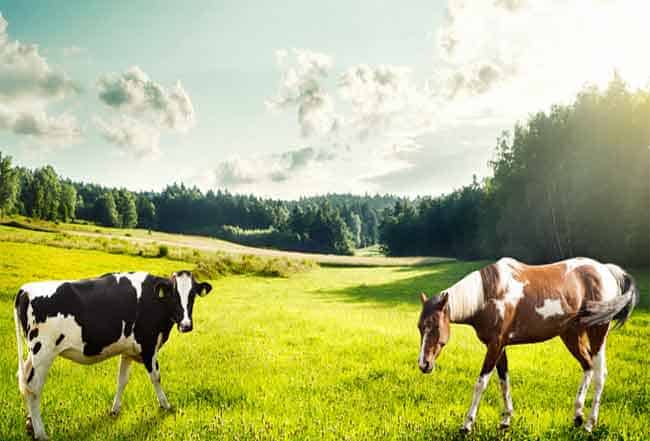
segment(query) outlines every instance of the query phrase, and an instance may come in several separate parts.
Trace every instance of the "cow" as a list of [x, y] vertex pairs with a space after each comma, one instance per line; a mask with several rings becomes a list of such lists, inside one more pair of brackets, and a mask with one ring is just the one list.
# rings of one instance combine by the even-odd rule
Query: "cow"
[[[82, 364], [92, 364], [120, 355], [116, 392], [111, 411], [112, 416], [120, 412], [122, 394], [127, 383], [131, 363], [135, 361], [143, 364], [147, 371], [161, 407], [165, 409], [171, 408], [160, 382], [160, 367], [157, 356], [175, 323], [182, 334], [193, 329], [192, 317], [193, 307], [196, 296], [205, 296], [213, 289], [209, 283], [197, 281], [189, 270], [174, 272], [169, 279], [144, 272], [112, 273], [103, 275], [97, 278], [72, 281], [51, 281], [27, 283], [21, 287], [15, 299], [14, 314], [18, 354], [18, 383], [28, 411], [27, 429], [38, 440], [47, 439], [40, 412], [41, 393], [50, 367], [56, 357], [60, 356]], [[24, 361], [24, 338], [27, 342], [29, 353]]]

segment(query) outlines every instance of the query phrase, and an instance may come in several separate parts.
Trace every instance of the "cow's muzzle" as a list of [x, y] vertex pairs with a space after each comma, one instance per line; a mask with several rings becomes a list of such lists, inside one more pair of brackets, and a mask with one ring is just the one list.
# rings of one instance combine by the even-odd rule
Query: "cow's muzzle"
[[184, 333], [192, 331], [193, 327], [192, 322], [190, 321], [182, 321], [178, 324], [178, 328], [180, 332]]

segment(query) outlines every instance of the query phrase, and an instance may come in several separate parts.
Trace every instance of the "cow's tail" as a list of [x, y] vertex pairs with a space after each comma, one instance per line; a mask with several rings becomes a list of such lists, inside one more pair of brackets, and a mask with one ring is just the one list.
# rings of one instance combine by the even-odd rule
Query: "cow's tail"
[[[21, 326], [21, 322], [19, 316], [19, 311], [18, 302], [16, 302], [16, 306], [14, 308], [14, 316], [16, 336], [17, 345], [18, 363], [18, 381], [21, 394], [26, 394], [27, 386], [25, 381], [24, 362], [24, 358], [23, 338]], [[22, 294], [22, 290], [18, 295], [19, 296]]]
[[624, 325], [631, 315], [634, 309], [639, 302], [640, 296], [638, 288], [633, 277], [615, 264], [606, 264], [607, 267], [617, 281], [620, 288], [620, 294], [611, 300], [602, 302], [589, 301], [586, 306], [581, 312], [580, 322], [588, 326], [600, 325], [612, 321], [616, 321], [614, 328], [618, 328]]

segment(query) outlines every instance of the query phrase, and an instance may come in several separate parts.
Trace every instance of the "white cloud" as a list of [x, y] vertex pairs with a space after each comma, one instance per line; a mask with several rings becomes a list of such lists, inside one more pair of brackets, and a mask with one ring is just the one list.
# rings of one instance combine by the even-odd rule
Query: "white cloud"
[[130, 155], [139, 159], [155, 159], [160, 156], [159, 139], [160, 135], [158, 130], [152, 127], [142, 123], [135, 119], [128, 116], [123, 116], [108, 122], [99, 117], [95, 117], [94, 121], [102, 137], [106, 140], [120, 147], [121, 152]]
[[340, 123], [339, 118], [333, 111], [332, 99], [329, 94], [325, 92], [322, 81], [327, 78], [332, 67], [332, 59], [327, 55], [312, 51], [300, 49], [294, 49], [290, 51], [284, 50], [277, 50], [276, 55], [277, 63], [282, 71], [280, 84], [276, 96], [267, 101], [267, 107], [272, 108], [282, 108], [297, 107], [298, 119], [302, 136], [307, 137], [313, 135], [322, 135], [335, 132]]
[[335, 149], [317, 149], [310, 146], [298, 149], [290, 150], [281, 153], [258, 158], [244, 158], [236, 157], [222, 162], [216, 167], [213, 185], [234, 189], [248, 184], [293, 182], [306, 173], [311, 173], [322, 164], [336, 159], [338, 155]]
[[343, 101], [351, 105], [351, 116], [347, 118], [347, 129], [351, 129], [362, 141], [373, 135], [394, 134], [395, 131], [405, 133], [407, 137], [412, 137], [422, 130], [430, 128], [433, 123], [433, 96], [427, 84], [416, 84], [409, 67], [388, 65], [370, 66], [362, 64], [349, 69], [340, 76], [338, 88]]
[[181, 132], [185, 132], [195, 125], [195, 110], [189, 97], [179, 80], [173, 88], [167, 89], [158, 83], [150, 79], [148, 75], [137, 66], [133, 66], [127, 71], [119, 75], [104, 75], [98, 80], [99, 97], [102, 102], [110, 107], [132, 116], [147, 120], [153, 125]]
[[0, 129], [9, 131], [16, 135], [27, 136], [47, 145], [61, 145], [77, 141], [81, 136], [81, 131], [75, 117], [66, 113], [56, 116], [48, 116], [45, 109], [52, 103], [80, 92], [80, 87], [63, 72], [59, 72], [52, 69], [45, 58], [41, 56], [37, 45], [11, 40], [7, 32], [8, 23], [0, 13]]
[[153, 80], [136, 65], [120, 75], [104, 75], [98, 81], [99, 99], [118, 116], [108, 123], [99, 117], [95, 117], [95, 123], [104, 139], [122, 148], [123, 152], [129, 153], [137, 158], [156, 158], [160, 156], [159, 140], [163, 130], [185, 133], [196, 124], [195, 111], [189, 96], [179, 80], [174, 87], [168, 89]]

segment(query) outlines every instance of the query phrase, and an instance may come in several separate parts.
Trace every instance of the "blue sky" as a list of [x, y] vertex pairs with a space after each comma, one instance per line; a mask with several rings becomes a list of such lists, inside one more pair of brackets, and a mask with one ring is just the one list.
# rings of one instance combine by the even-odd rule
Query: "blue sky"
[[[15, 162], [32, 168], [51, 163], [63, 176], [133, 189], [158, 189], [176, 180], [200, 186], [289, 198], [324, 192], [392, 192], [402, 194], [439, 194], [470, 182], [473, 173], [485, 176], [497, 135], [530, 113], [570, 99], [585, 83], [606, 84], [615, 68], [634, 86], [646, 86], [650, 77], [650, 61], [639, 55], [648, 36], [641, 3], [621, 0], [563, 1], [505, 0], [401, 2], [375, 1], [192, 2], [4, 1], [0, 6], [6, 29], [0, 24], [0, 150], [14, 157]], [[38, 50], [26, 50], [28, 44], [38, 44]]]

